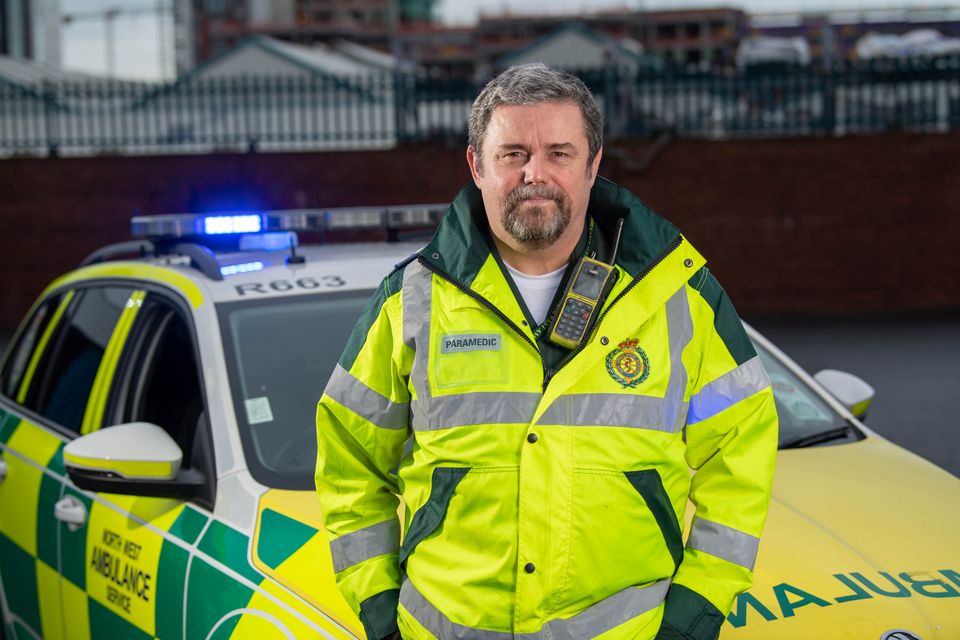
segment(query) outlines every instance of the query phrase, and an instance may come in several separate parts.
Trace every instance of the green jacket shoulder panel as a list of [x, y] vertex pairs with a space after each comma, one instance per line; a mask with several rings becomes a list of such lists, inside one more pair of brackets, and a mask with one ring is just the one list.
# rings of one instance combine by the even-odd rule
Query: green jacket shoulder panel
[[444, 272], [468, 287], [486, 261], [491, 249], [487, 241], [488, 227], [482, 196], [478, 188], [471, 182], [462, 188], [455, 198], [444, 216], [431, 240], [421, 252], [421, 256], [436, 268]]
[[387, 277], [383, 279], [356, 322], [339, 360], [339, 365], [349, 372], [365, 342], [370, 328], [379, 316], [386, 301], [402, 290], [403, 268], [409, 260], [398, 265]]
[[615, 234], [617, 220], [624, 218], [624, 226], [616, 262], [632, 277], [642, 272], [674, 243], [681, 234], [677, 227], [656, 213], [632, 192], [602, 177], [598, 177], [591, 192], [588, 210], [603, 237], [612, 238]]
[[742, 322], [725, 291], [707, 267], [703, 267], [688, 281], [689, 285], [696, 290], [712, 309], [714, 313], [714, 328], [738, 366], [758, 355], [743, 326]]

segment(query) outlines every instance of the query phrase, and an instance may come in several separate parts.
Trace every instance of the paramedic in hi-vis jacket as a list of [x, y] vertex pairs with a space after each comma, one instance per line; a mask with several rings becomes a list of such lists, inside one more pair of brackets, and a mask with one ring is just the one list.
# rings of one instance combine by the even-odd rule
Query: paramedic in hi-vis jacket
[[[363, 313], [324, 391], [317, 413], [318, 453], [316, 481], [339, 588], [362, 621], [368, 638], [496, 640], [521, 639], [714, 639], [737, 594], [749, 587], [770, 497], [777, 438], [777, 418], [769, 379], [729, 299], [688, 239], [630, 192], [597, 175], [602, 153], [602, 116], [587, 87], [572, 75], [536, 63], [510, 68], [487, 85], [472, 106], [466, 157], [473, 180], [457, 194], [429, 244], [386, 276]], [[696, 508], [688, 531], [683, 519], [688, 499]]]

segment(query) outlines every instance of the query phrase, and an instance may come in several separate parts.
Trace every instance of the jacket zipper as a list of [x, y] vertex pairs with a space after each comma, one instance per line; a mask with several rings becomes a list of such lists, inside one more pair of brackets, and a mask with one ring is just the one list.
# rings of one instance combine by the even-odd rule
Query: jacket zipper
[[[419, 256], [418, 261], [429, 271], [457, 288], [478, 302], [493, 313], [522, 338], [539, 354], [539, 350], [534, 342], [514, 323], [501, 311], [486, 299], [475, 292], [464, 286], [448, 274], [430, 263], [423, 256]], [[541, 363], [546, 375], [546, 368], [541, 359]]]
[[552, 370], [544, 369], [543, 391], [545, 391], [549, 382], [558, 371], [581, 351], [590, 340], [607, 313], [644, 278], [658, 265], [682, 245], [682, 236], [678, 236], [663, 252], [629, 283], [625, 289], [603, 310], [584, 341], [575, 349], [571, 351], [560, 360]]

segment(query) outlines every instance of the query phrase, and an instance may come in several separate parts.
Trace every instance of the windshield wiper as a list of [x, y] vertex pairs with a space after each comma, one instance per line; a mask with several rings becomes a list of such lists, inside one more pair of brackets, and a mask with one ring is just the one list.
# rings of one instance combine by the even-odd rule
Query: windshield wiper
[[808, 447], [839, 439], [844, 438], [854, 432], [851, 424], [847, 423], [844, 426], [808, 435], [798, 437], [788, 440], [779, 446], [781, 450], [785, 449], [802, 448]]

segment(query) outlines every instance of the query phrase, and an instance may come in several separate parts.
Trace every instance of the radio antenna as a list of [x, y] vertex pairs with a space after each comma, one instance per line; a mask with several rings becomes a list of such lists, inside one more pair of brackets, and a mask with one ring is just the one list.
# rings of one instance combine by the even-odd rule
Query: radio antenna
[[617, 219], [618, 220], [610, 257], [608, 264], [613, 265], [615, 261], [617, 255], [622, 229], [624, 222], [624, 218]]

